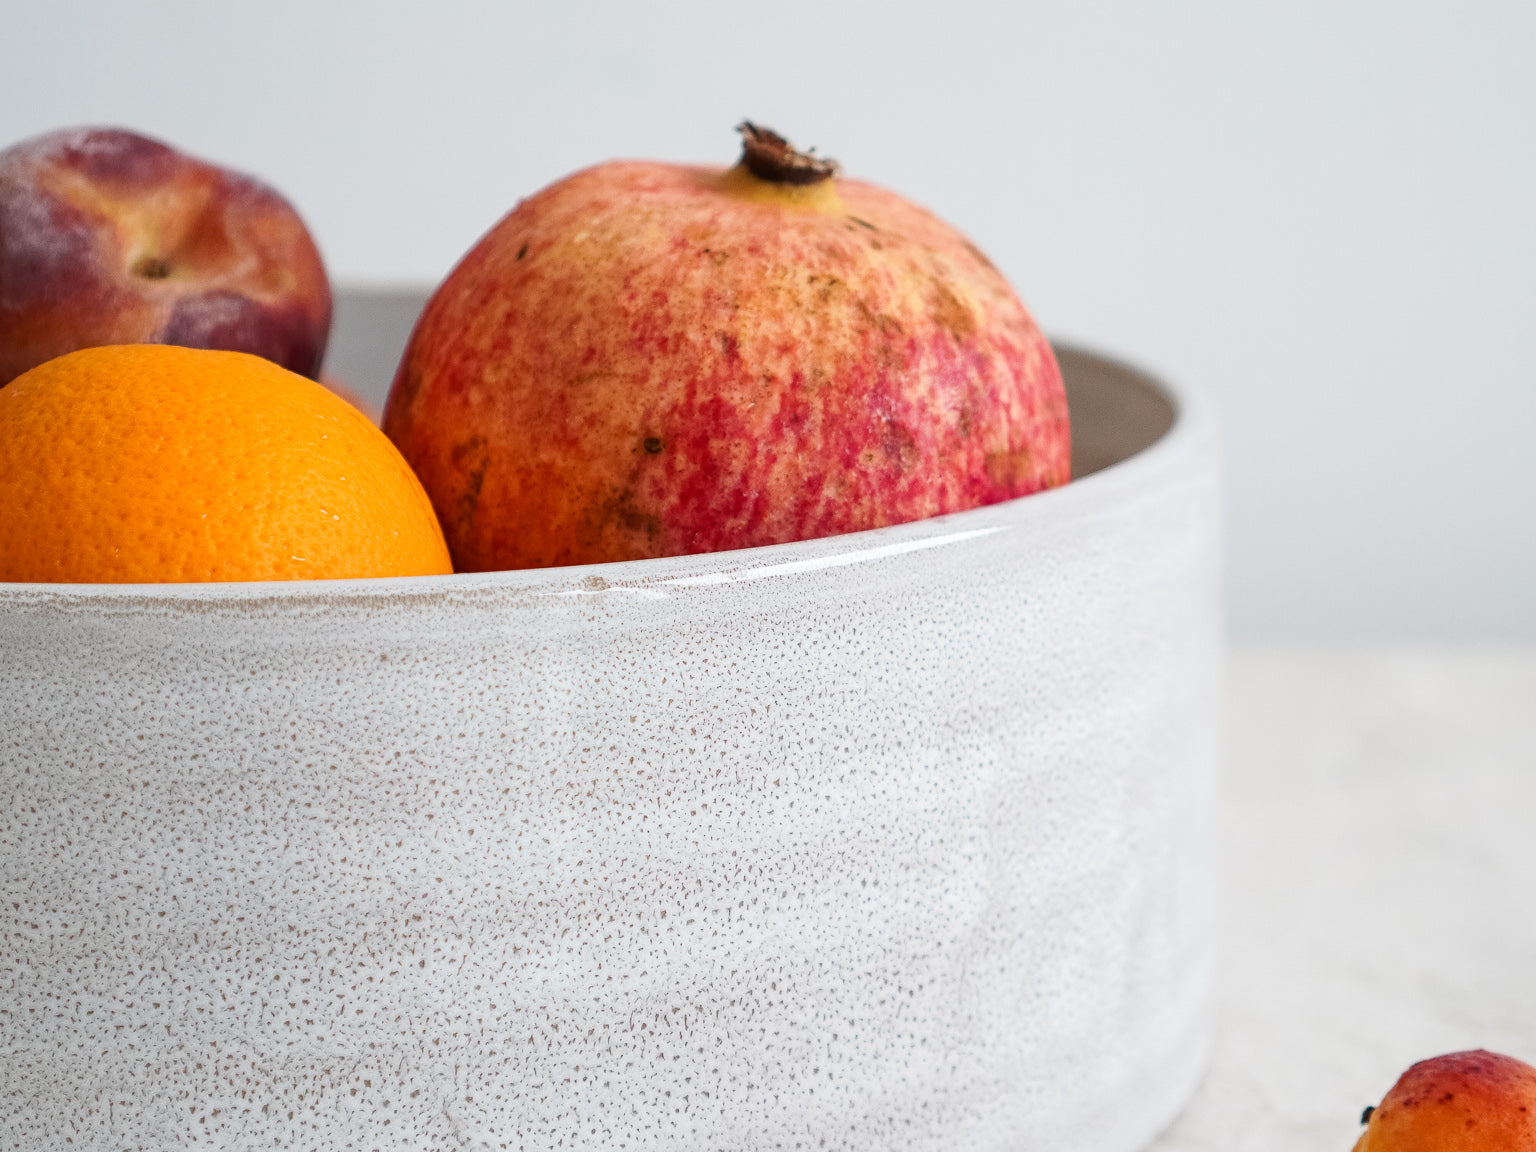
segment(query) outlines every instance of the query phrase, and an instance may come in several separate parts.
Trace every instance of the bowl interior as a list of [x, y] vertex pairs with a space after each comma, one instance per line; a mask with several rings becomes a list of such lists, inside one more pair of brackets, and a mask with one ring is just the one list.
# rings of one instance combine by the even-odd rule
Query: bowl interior
[[1054, 347], [1063, 375], [1071, 418], [1073, 479], [1079, 479], [1126, 459], [1151, 446], [1172, 427], [1176, 412], [1168, 395], [1151, 380], [1130, 367], [1074, 347], [1059, 344]]

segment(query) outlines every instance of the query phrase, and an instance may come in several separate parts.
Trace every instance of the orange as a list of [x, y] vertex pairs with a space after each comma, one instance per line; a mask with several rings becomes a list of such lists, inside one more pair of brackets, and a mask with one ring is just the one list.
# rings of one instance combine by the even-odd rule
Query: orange
[[420, 483], [391, 442], [358, 410], [320, 385], [254, 355], [156, 345], [123, 345], [80, 350], [39, 365], [0, 389], [0, 581], [115, 583], [316, 579], [440, 574], [452, 571], [442, 532]]

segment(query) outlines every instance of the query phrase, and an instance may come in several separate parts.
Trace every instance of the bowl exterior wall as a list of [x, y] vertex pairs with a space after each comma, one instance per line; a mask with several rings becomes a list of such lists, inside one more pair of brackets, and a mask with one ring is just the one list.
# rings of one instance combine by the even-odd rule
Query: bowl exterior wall
[[1205, 427], [1181, 427], [1174, 444], [1057, 492], [899, 529], [744, 553], [536, 573], [311, 588], [100, 591], [11, 587], [0, 594], [0, 1140], [9, 1148], [362, 1148], [1128, 1150], [1144, 1144], [1182, 1105], [1204, 1062], [1211, 983], [1219, 625], [1215, 453]]

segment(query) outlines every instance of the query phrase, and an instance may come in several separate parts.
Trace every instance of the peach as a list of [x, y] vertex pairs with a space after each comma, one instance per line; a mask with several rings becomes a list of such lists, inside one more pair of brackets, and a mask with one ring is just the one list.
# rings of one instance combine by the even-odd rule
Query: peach
[[0, 386], [46, 360], [83, 348], [114, 344], [155, 343], [254, 353], [313, 379], [319, 372], [331, 321], [331, 290], [318, 250], [296, 210], [274, 190], [252, 178], [194, 159], [158, 142], [117, 128], [81, 128], [52, 132], [0, 151]]

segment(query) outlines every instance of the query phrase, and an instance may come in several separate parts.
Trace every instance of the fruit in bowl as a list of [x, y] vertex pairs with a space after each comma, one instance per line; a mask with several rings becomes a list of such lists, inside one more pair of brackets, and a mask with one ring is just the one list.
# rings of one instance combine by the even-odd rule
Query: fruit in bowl
[[566, 177], [518, 205], [465, 256], [431, 298], [406, 348], [382, 421], [432, 497], [458, 570], [489, 570], [625, 560], [780, 543], [901, 523], [1018, 497], [1069, 479], [1069, 419], [1060, 373], [1047, 341], [1000, 272], [960, 233], [891, 191], [836, 176], [836, 166], [749, 122], [740, 163], [726, 170], [643, 162], [609, 162]]
[[117, 128], [78, 128], [51, 132], [0, 151], [0, 385], [63, 353], [100, 345], [156, 343], [254, 353], [304, 376], [318, 376], [331, 324], [332, 296], [322, 259], [302, 219], [286, 199], [258, 180], [187, 156], [160, 142]]
[[79, 350], [36, 367], [0, 390], [0, 582], [140, 583], [308, 579], [444, 574], [452, 571], [441, 532], [422, 487], [393, 446], [362, 412], [318, 384], [251, 354], [130, 344]]
[[[1208, 433], [1186, 418], [1138, 468], [1042, 501], [1004, 501], [945, 525], [913, 522], [870, 540], [822, 540], [771, 548], [750, 573], [730, 553], [566, 573], [504, 572], [470, 581], [63, 589], [0, 584], [0, 768], [8, 905], [0, 942], [7, 1020], [0, 1058], [10, 1128], [40, 1146], [403, 1148], [784, 1146], [1142, 1148], [1194, 1086], [1207, 1048], [1218, 631], [1214, 457]], [[1065, 474], [1065, 417], [1047, 348], [1001, 287], [929, 217], [899, 205], [844, 221], [816, 160], [782, 155], [758, 176], [700, 176], [739, 245], [684, 277], [696, 287], [734, 258], [756, 270], [731, 289], [775, 318], [769, 326], [702, 330], [693, 412], [739, 419], [695, 436], [697, 500], [718, 508], [714, 479], [773, 482], [765, 507], [804, 494], [781, 472], [748, 469], [759, 432], [764, 457], [848, 487], [879, 515], [923, 515], [923, 485], [986, 499], [946, 470], [945, 443], [1009, 493]], [[84, 579], [215, 579], [210, 569], [110, 570], [139, 544], [166, 560], [169, 512], [180, 542], [216, 531], [215, 560], [240, 550], [259, 562], [279, 521], [317, 539], [352, 523], [399, 526], [401, 509], [340, 509], [354, 467], [324, 467], [348, 443], [391, 476], [381, 435], [316, 387], [249, 356], [153, 346], [73, 352], [0, 388], [0, 509], [29, 533], [0, 538], [0, 559], [101, 537]], [[674, 368], [692, 338], [683, 317], [632, 354]], [[1037, 441], [983, 410], [990, 388], [1039, 421]], [[671, 467], [684, 432], [670, 426], [640, 441], [644, 461]], [[257, 493], [245, 483], [276, 460], [287, 485]], [[778, 230], [815, 269], [771, 261]], [[753, 398], [742, 362], [785, 376]], [[822, 276], [862, 267], [861, 295]], [[801, 310], [773, 312], [772, 275]], [[315, 558], [288, 536], [274, 563]], [[786, 521], [819, 532], [832, 521], [790, 511]], [[976, 399], [966, 423], [943, 404]]]
[[1407, 1069], [1377, 1107], [1367, 1108], [1362, 1118], [1366, 1126], [1353, 1152], [1536, 1152], [1536, 1068], [1515, 1058], [1483, 1050], [1450, 1053], [1419, 1062]]

